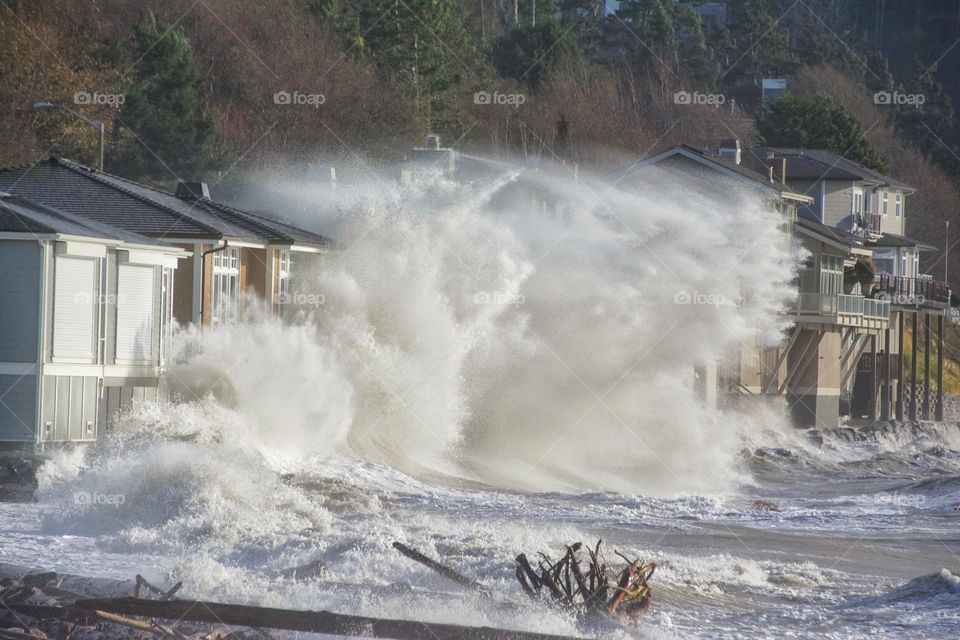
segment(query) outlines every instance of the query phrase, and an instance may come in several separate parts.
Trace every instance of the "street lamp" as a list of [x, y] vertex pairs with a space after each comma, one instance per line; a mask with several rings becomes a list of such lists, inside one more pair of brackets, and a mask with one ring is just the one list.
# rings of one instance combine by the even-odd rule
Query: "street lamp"
[[84, 122], [97, 129], [99, 133], [99, 171], [104, 171], [104, 151], [105, 129], [104, 123], [90, 119], [70, 108], [63, 105], [50, 102], [37, 102], [32, 105], [32, 109], [36, 111], [51, 109], [61, 109], [73, 115]]

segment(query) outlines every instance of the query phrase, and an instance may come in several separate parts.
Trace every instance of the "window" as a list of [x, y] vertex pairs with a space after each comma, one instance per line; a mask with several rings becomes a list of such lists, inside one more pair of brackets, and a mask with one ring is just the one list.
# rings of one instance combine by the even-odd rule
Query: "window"
[[895, 216], [899, 217], [902, 215], [903, 207], [903, 196], [900, 192], [895, 195]]
[[852, 196], [852, 207], [851, 212], [855, 217], [862, 216], [864, 209], [864, 195], [862, 190], [854, 188]]
[[292, 301], [287, 298], [290, 294], [290, 278], [293, 266], [291, 253], [287, 251], [279, 251], [278, 287], [279, 300], [282, 305]]
[[54, 281], [52, 355], [55, 359], [67, 359], [75, 362], [94, 363], [99, 359], [97, 350], [100, 303], [100, 263], [98, 259], [72, 257], [57, 255], [54, 264]]
[[213, 322], [235, 322], [239, 314], [239, 301], [240, 287], [239, 282], [240, 256], [238, 248], [228, 248], [213, 254], [213, 266], [211, 300], [211, 315]]
[[881, 215], [888, 215], [888, 197], [889, 195], [887, 191], [883, 191], [881, 197]]
[[835, 294], [842, 293], [843, 264], [842, 257], [825, 255], [821, 257], [820, 284], [820, 293], [825, 294]]
[[161, 291], [161, 321], [160, 346], [160, 358], [161, 364], [166, 361], [169, 347], [172, 336], [173, 320], [172, 310], [173, 306], [173, 269], [169, 268], [163, 268], [162, 272]]

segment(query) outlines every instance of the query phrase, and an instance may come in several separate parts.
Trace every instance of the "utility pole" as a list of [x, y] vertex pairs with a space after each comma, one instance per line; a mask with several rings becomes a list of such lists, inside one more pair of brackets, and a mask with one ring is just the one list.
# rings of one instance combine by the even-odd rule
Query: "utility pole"
[[949, 251], [950, 247], [949, 242], [949, 220], [945, 220], [945, 242], [944, 265], [944, 282], [948, 284], [949, 282], [949, 266]]

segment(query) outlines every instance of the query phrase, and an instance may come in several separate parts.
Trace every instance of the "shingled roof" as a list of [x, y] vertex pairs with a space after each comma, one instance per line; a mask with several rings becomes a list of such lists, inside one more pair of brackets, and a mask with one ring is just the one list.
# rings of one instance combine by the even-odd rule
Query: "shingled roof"
[[174, 194], [92, 169], [62, 158], [52, 157], [32, 165], [0, 169], [0, 190], [21, 196], [61, 211], [149, 237], [174, 241], [178, 239], [226, 239], [251, 240], [276, 244], [334, 246], [334, 242], [324, 236], [275, 220], [247, 212], [204, 198], [181, 198]]
[[[769, 164], [784, 157], [787, 161], [786, 173], [788, 182], [792, 179], [811, 180], [817, 181], [822, 180], [865, 181], [913, 192], [913, 187], [864, 166], [837, 154], [825, 150], [814, 149], [758, 147], [744, 150], [743, 154], [744, 162], [759, 171], [766, 171]], [[773, 155], [775, 159], [769, 159], [768, 155]]]
[[26, 233], [38, 235], [57, 234], [119, 241], [131, 244], [173, 247], [166, 243], [122, 229], [44, 206], [23, 197], [0, 192], [0, 232], [11, 233]]

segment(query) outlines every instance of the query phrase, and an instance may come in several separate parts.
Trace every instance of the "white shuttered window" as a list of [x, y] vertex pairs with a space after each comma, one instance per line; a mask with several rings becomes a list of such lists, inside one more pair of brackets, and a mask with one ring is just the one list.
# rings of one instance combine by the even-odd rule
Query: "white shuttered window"
[[121, 361], [150, 361], [154, 360], [153, 333], [155, 318], [155, 267], [122, 264], [119, 266], [118, 283], [116, 347], [116, 360]]
[[99, 292], [98, 263], [97, 259], [57, 256], [55, 260], [54, 277], [53, 350], [53, 357], [81, 360], [88, 362], [94, 362], [96, 351], [96, 333]]

